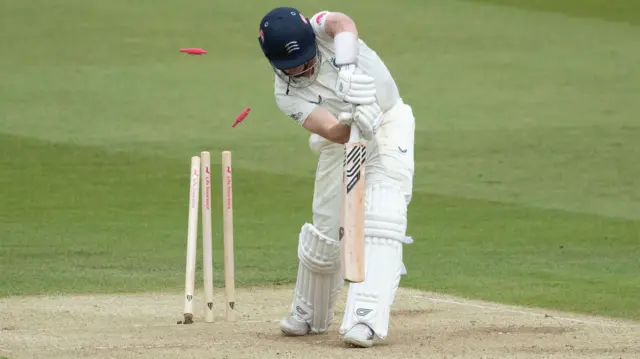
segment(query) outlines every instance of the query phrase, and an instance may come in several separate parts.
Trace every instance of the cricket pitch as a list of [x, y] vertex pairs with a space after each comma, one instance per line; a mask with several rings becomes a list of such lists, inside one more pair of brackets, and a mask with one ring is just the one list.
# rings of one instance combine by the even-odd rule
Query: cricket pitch
[[640, 358], [640, 323], [615, 320], [466, 300], [416, 290], [400, 289], [393, 310], [388, 339], [369, 349], [348, 348], [341, 340], [338, 330], [344, 306], [346, 287], [339, 301], [336, 321], [327, 334], [299, 338], [283, 337], [278, 328], [278, 322], [287, 311], [292, 293], [291, 287], [244, 288], [237, 291], [237, 323], [224, 322], [223, 289], [215, 288], [215, 323], [203, 323], [201, 293], [196, 291], [195, 325], [176, 325], [182, 318], [182, 294], [151, 293], [124, 295], [12, 297], [0, 300], [0, 356], [11, 359], [32, 358], [246, 358], [369, 358], [373, 355], [386, 358], [621, 358]]

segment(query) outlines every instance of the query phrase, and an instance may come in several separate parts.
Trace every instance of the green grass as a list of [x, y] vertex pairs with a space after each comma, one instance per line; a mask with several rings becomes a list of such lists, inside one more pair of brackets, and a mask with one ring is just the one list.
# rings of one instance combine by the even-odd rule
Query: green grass
[[[0, 193], [8, 210], [0, 212], [4, 221], [0, 268], [4, 274], [0, 282], [0, 295], [78, 292], [102, 293], [153, 290], [180, 290], [183, 279], [186, 217], [185, 162], [127, 152], [110, 153], [87, 147], [53, 144], [12, 136], [2, 136], [0, 151], [19, 151], [23, 160], [3, 163], [4, 173], [18, 182], [2, 181]], [[406, 281], [407, 285], [488, 299], [564, 308], [597, 313], [604, 308], [608, 314], [636, 317], [635, 295], [640, 295], [638, 234], [640, 230], [639, 222], [460, 198], [417, 193], [411, 209], [411, 233], [418, 240], [406, 249], [406, 260], [411, 274]], [[237, 276], [238, 286], [292, 282], [296, 267], [296, 235], [300, 225], [309, 217], [311, 178], [269, 174], [239, 169], [234, 172], [235, 183]], [[219, 208], [214, 208], [216, 284], [222, 284], [221, 218]], [[213, 189], [220, 188], [219, 178], [214, 176]], [[280, 188], [287, 183], [288, 193]]]
[[[179, 290], [184, 274], [186, 239], [188, 181], [189, 161], [177, 161], [153, 156], [143, 157], [130, 152], [106, 153], [95, 148], [49, 143], [12, 136], [1, 136], [0, 147], [4, 153], [10, 150], [19, 151], [22, 160], [3, 163], [3, 174], [0, 193], [3, 199], [3, 242], [0, 253], [3, 276], [0, 280], [0, 295], [39, 293], [132, 291], [159, 289]], [[309, 214], [310, 200], [300, 195], [312, 190], [311, 178], [268, 174], [234, 168], [238, 183], [234, 191], [235, 241], [237, 245], [237, 285], [255, 285], [267, 282], [286, 282], [295, 268], [297, 233]], [[213, 219], [215, 242], [216, 281], [220, 284], [222, 277], [221, 216], [220, 205], [213, 208]], [[219, 198], [221, 186], [218, 172], [213, 175], [212, 187]], [[280, 189], [283, 182], [292, 189], [288, 194]], [[276, 201], [263, 193], [279, 194]]]
[[[239, 286], [295, 282], [297, 233], [304, 222], [310, 220], [315, 158], [307, 148], [307, 134], [279, 112], [273, 102], [272, 75], [257, 46], [256, 21], [277, 2], [212, 5], [204, 1], [92, 1], [64, 0], [55, 2], [4, 0], [0, 15], [0, 44], [0, 170], [0, 296], [58, 293], [101, 293], [158, 290], [182, 291], [184, 277], [189, 157], [203, 150], [210, 150], [217, 165], [219, 150], [230, 149], [234, 152], [234, 187], [237, 282]], [[409, 272], [402, 285], [489, 300], [640, 319], [640, 237], [640, 124], [640, 69], [637, 12], [614, 10], [636, 6], [631, 0], [601, 12], [597, 2], [499, 2], [510, 6], [488, 6], [477, 1], [400, 1], [395, 5], [379, 0], [366, 7], [331, 0], [324, 8], [346, 11], [357, 20], [363, 38], [382, 55], [417, 117], [415, 195], [410, 207], [409, 232], [416, 240], [404, 251]], [[214, 206], [214, 252], [216, 284], [222, 284], [220, 208]], [[205, 47], [210, 54], [191, 58], [178, 53], [179, 47]], [[247, 105], [254, 109], [243, 124], [232, 130], [230, 122]], [[396, 15], [399, 24], [382, 30], [375, 16]], [[299, 3], [306, 15], [318, 10], [312, 2]], [[220, 187], [219, 176], [213, 176], [215, 189]]]
[[640, 3], [632, 0], [565, 0], [561, 1], [549, 0], [468, 0], [500, 5], [519, 7], [524, 9], [560, 13], [572, 16], [594, 18], [598, 18], [610, 21], [627, 22], [633, 24], [640, 24]]

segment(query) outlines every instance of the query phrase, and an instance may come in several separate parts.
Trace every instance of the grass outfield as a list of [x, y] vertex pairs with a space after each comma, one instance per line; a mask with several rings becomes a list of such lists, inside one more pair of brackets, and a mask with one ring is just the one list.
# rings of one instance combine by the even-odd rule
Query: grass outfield
[[[167, 1], [4, 0], [0, 12], [2, 54], [0, 66], [0, 296], [48, 293], [182, 291], [184, 282], [189, 157], [206, 148], [217, 164], [220, 149], [233, 150], [237, 286], [295, 282], [297, 235], [302, 224], [309, 220], [315, 164], [305, 133], [277, 110], [272, 97], [272, 74], [257, 44], [257, 22], [276, 2], [224, 4], [213, 7], [205, 0]], [[395, 76], [405, 101], [413, 106], [417, 118], [415, 195], [410, 207], [409, 232], [416, 240], [405, 252], [408, 271], [401, 285], [489, 300], [640, 319], [640, 194], [640, 126], [639, 11], [600, 11], [595, 0], [588, 6], [554, 7], [551, 1], [530, 1], [527, 6], [497, 6], [508, 1], [400, 1], [394, 5], [378, 0], [367, 7], [332, 0], [321, 9], [309, 0], [298, 3], [305, 14], [325, 9], [346, 11], [357, 20], [363, 38], [379, 52]], [[216, 285], [221, 285], [221, 218], [219, 205], [214, 211]], [[205, 57], [190, 57], [177, 53], [180, 47], [205, 47], [209, 52]], [[254, 110], [239, 127], [231, 129], [232, 118], [248, 105]], [[631, 9], [635, 1], [608, 1], [612, 8]], [[396, 25], [381, 27], [376, 15], [398, 20]], [[214, 188], [220, 188], [219, 176], [214, 176]]]

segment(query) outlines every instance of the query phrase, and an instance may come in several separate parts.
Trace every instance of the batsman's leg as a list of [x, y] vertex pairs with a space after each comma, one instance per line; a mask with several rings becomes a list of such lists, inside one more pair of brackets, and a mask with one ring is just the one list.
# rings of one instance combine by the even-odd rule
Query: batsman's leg
[[334, 304], [344, 285], [340, 269], [340, 247], [337, 238], [339, 226], [339, 217], [335, 215], [339, 210], [342, 169], [343, 147], [339, 145], [326, 144], [316, 152], [320, 154], [316, 176], [313, 206], [313, 225], [305, 224], [302, 229], [300, 234], [298, 255], [300, 260], [297, 282], [290, 314], [280, 322], [280, 328], [285, 334], [296, 336], [326, 332], [334, 320]]
[[333, 313], [329, 313], [332, 297], [332, 279], [334, 275], [340, 268], [340, 249], [339, 242], [323, 235], [312, 224], [305, 224], [301, 230], [299, 239], [298, 256], [300, 260], [294, 298], [291, 308], [291, 314], [283, 319], [280, 326], [284, 333], [290, 335], [301, 335], [322, 333], [327, 330], [333, 318]]
[[344, 317], [340, 332], [345, 335], [345, 341], [352, 344], [363, 347], [372, 346], [374, 334], [382, 339], [386, 338], [389, 321], [390, 309], [401, 278], [403, 266], [402, 262], [403, 244], [407, 241], [405, 236], [406, 226], [406, 207], [404, 199], [398, 187], [382, 184], [376, 184], [366, 189], [365, 235], [365, 281], [361, 283], [350, 283]]
[[372, 347], [374, 337], [387, 338], [390, 316], [390, 309], [395, 297], [404, 268], [402, 261], [403, 253], [403, 244], [411, 243], [411, 239], [406, 237], [407, 219], [407, 208], [411, 198], [413, 174], [413, 154], [414, 120], [410, 107], [400, 103], [386, 114], [383, 124], [377, 134], [366, 166], [365, 219], [365, 281], [361, 283], [351, 283], [349, 287], [345, 312], [340, 331], [344, 336], [345, 342], [360, 347]]

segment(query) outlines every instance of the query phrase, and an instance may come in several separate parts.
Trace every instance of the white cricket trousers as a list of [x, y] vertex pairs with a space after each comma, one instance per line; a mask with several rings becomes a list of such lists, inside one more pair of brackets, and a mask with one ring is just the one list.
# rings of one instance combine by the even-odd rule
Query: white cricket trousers
[[[414, 145], [415, 119], [410, 106], [400, 100], [391, 109], [384, 113], [382, 123], [375, 136], [374, 140], [367, 144], [367, 158], [365, 170], [365, 180], [366, 186], [378, 183], [386, 183], [399, 185], [408, 207], [411, 200], [413, 187], [414, 163]], [[313, 224], [320, 232], [329, 237], [337, 240], [340, 223], [340, 214], [344, 153], [344, 145], [332, 143], [314, 134], [309, 140], [310, 146], [319, 156], [315, 180], [313, 206]]]

